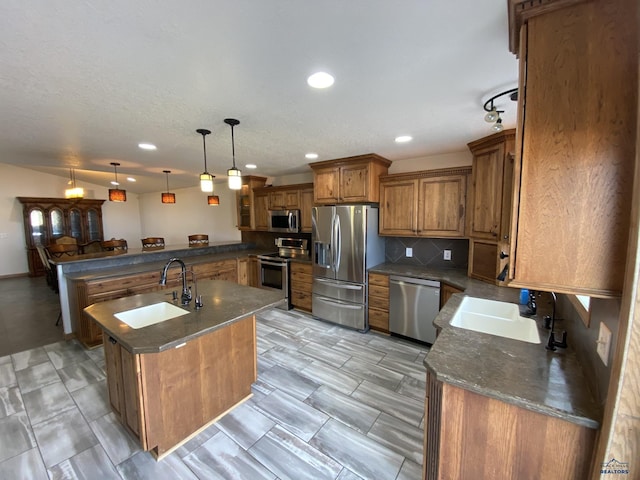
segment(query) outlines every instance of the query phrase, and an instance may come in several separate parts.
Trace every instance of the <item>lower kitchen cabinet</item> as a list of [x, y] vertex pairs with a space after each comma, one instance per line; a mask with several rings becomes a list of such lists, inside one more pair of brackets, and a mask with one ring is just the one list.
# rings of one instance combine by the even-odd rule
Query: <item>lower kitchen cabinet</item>
[[458, 288], [445, 283], [441, 283], [440, 292], [440, 310], [444, 306], [451, 297], [453, 295], [457, 293], [462, 293], [464, 290]]
[[369, 325], [370, 329], [385, 333], [389, 333], [389, 276], [384, 274], [369, 273], [368, 278], [368, 311]]
[[423, 478], [428, 480], [443, 479], [475, 480], [503, 478], [524, 478], [552, 480], [579, 479], [589, 478], [590, 460], [596, 436], [596, 430], [532, 411], [441, 382], [437, 381], [434, 375], [428, 372], [425, 405], [425, 421]]
[[309, 263], [304, 263], [293, 261], [290, 263], [291, 303], [293, 307], [310, 312], [312, 308], [312, 284], [313, 280], [312, 273], [312, 265]]

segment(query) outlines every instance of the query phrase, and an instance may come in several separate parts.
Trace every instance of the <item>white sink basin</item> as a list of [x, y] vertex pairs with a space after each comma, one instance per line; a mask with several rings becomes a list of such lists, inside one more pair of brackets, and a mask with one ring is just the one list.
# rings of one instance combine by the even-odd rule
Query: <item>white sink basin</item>
[[130, 326], [132, 328], [137, 329], [165, 321], [189, 313], [188, 311], [167, 302], [158, 303], [121, 312], [115, 314], [116, 318]]
[[450, 322], [452, 326], [474, 331], [536, 344], [541, 343], [535, 320], [520, 316], [518, 305], [510, 303], [465, 296]]

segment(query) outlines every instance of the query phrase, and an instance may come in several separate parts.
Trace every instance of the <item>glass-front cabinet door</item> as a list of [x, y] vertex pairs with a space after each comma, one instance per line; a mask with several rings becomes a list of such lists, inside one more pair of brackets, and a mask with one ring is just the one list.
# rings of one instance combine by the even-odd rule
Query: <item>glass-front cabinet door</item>
[[59, 236], [65, 235], [64, 222], [64, 216], [62, 210], [59, 208], [53, 208], [49, 211], [50, 227], [51, 239], [54, 239]]
[[78, 242], [83, 243], [84, 241], [82, 231], [82, 214], [80, 210], [76, 208], [72, 208], [69, 212], [69, 227], [70, 229], [69, 234], [78, 240]]
[[89, 242], [103, 239], [101, 215], [99, 213], [96, 209], [88, 209], [87, 212], [87, 237], [86, 241]]
[[42, 210], [37, 208], [31, 210], [29, 214], [29, 223], [30, 227], [29, 232], [31, 238], [31, 242], [33, 246], [43, 246], [47, 244], [45, 224], [44, 221], [44, 214]]

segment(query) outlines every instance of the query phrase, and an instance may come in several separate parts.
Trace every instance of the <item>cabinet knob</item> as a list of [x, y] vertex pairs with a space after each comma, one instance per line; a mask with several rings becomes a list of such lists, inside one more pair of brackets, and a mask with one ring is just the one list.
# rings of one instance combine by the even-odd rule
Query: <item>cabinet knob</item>
[[113, 337], [109, 336], [109, 342], [113, 344], [117, 344], [117, 342]]

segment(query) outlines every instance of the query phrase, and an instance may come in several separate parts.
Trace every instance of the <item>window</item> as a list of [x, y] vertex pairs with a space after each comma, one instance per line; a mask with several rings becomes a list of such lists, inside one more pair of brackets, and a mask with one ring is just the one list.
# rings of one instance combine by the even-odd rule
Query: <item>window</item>
[[569, 300], [581, 318], [586, 327], [588, 328], [590, 324], [590, 297], [583, 295], [568, 295]]

